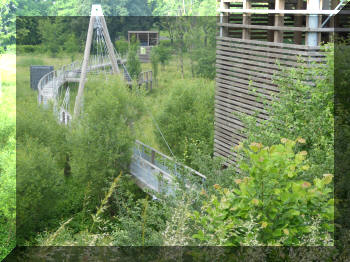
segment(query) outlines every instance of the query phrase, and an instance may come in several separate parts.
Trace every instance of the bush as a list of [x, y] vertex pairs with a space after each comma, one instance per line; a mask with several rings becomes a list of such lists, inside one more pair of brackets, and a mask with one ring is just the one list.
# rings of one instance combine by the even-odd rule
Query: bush
[[129, 46], [129, 45], [128, 41], [123, 38], [124, 39], [116, 40], [115, 42], [115, 46], [118, 53], [123, 57], [127, 54]]
[[169, 61], [171, 57], [172, 53], [172, 51], [170, 47], [164, 42], [163, 41], [157, 46], [152, 48], [157, 50], [154, 51], [157, 53], [158, 59], [162, 66], [163, 71], [165, 67], [165, 66]]
[[16, 210], [16, 146], [15, 142], [16, 128], [16, 121], [14, 115], [10, 115], [10, 110], [13, 109], [14, 104], [7, 104], [10, 100], [7, 94], [5, 92], [1, 95], [0, 106], [0, 260], [11, 251], [11, 249], [15, 246], [16, 240], [15, 230]]
[[57, 218], [65, 213], [64, 209], [58, 209], [59, 202], [65, 200], [67, 189], [64, 183], [63, 176], [63, 172], [66, 160], [67, 145], [65, 128], [59, 125], [51, 112], [43, 110], [35, 103], [27, 103], [22, 100], [18, 102], [17, 111], [17, 159], [16, 163], [17, 185], [17, 233], [18, 243], [24, 244], [24, 241], [30, 239], [37, 230], [41, 230], [49, 226], [55, 226], [57, 222]]
[[[80, 123], [73, 128], [70, 138], [70, 147], [71, 154], [70, 159], [71, 171], [77, 186], [79, 185], [85, 188], [90, 183], [90, 207], [94, 208], [103, 196], [104, 188], [108, 186], [112, 179], [116, 177], [120, 172], [128, 170], [135, 139], [130, 129], [131, 123], [141, 116], [142, 108], [142, 94], [138, 94], [130, 92], [127, 87], [123, 84], [118, 79], [114, 79], [114, 83], [97, 79], [87, 84], [84, 96], [84, 110]], [[101, 84], [105, 88], [100, 88]], [[83, 191], [80, 196], [83, 197]]]
[[202, 77], [210, 79], [214, 79], [216, 74], [216, 53], [215, 48], [201, 48], [203, 49], [198, 49], [193, 56], [194, 56], [194, 62], [195, 60], [194, 66], [194, 70], [196, 75]]
[[[309, 154], [310, 170], [308, 173], [310, 182], [315, 177], [323, 173], [334, 173], [334, 98], [334, 78], [333, 47], [326, 47], [327, 61], [327, 66], [320, 67], [315, 64], [310, 68], [301, 67], [287, 70], [275, 80], [280, 92], [273, 98], [272, 102], [262, 98], [260, 99], [267, 105], [266, 109], [269, 115], [269, 120], [262, 121], [258, 124], [255, 116], [239, 115], [246, 127], [244, 134], [247, 138], [246, 144], [256, 141], [259, 141], [268, 146], [279, 142], [281, 138], [285, 137], [291, 139], [295, 139], [299, 136], [303, 137], [307, 143], [298, 146], [300, 150], [306, 150]], [[314, 80], [315, 86], [304, 80], [310, 78]]]
[[300, 178], [309, 171], [309, 167], [306, 162], [307, 151], [294, 152], [296, 142], [304, 144], [304, 139], [298, 137], [297, 142], [282, 138], [282, 144], [265, 147], [260, 143], [251, 143], [248, 148], [241, 145], [237, 147], [244, 151], [249, 161], [239, 162], [243, 177], [235, 179], [235, 185], [233, 189], [222, 189], [218, 184], [213, 186], [217, 189], [219, 197], [213, 195], [204, 204], [202, 213], [194, 212], [194, 221], [198, 224], [200, 229], [193, 237], [206, 244], [212, 245], [330, 245], [332, 241], [330, 235], [333, 230], [334, 210], [331, 185], [333, 174], [324, 174], [322, 179], [315, 178], [312, 184]]
[[[169, 144], [175, 155], [181, 158], [188, 158], [187, 163], [191, 162], [189, 157], [192, 153], [187, 151], [192, 143], [204, 143], [206, 152], [212, 152], [213, 148], [213, 141], [214, 101], [214, 88], [212, 84], [207, 81], [197, 79], [195, 80], [183, 80], [175, 83], [167, 100], [165, 101], [164, 108], [156, 117], [156, 121], [165, 138]], [[155, 128], [156, 135], [159, 145], [161, 145], [165, 152], [169, 151], [159, 131]]]
[[48, 226], [54, 226], [52, 219], [56, 220], [60, 217], [61, 213], [57, 208], [58, 201], [63, 200], [62, 196], [66, 190], [63, 184], [63, 175], [50, 148], [44, 146], [34, 139], [28, 139], [25, 143], [21, 143], [21, 146], [17, 147], [17, 167], [16, 165], [17, 179], [17, 241], [23, 245], [25, 240], [27, 240], [34, 236], [34, 233]]
[[137, 51], [139, 47], [139, 43], [134, 37], [131, 41], [129, 48], [127, 60], [127, 69], [131, 77], [132, 78], [136, 79], [138, 78], [140, 73], [141, 73], [141, 64], [138, 55], [137, 56]]

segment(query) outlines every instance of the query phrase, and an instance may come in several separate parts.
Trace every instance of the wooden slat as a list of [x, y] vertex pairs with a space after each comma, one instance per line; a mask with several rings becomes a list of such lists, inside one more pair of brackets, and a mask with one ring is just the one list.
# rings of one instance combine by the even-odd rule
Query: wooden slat
[[256, 78], [260, 78], [268, 80], [268, 83], [271, 83], [271, 79], [273, 75], [272, 73], [259, 72], [259, 68], [257, 67], [253, 68], [248, 66], [245, 68], [236, 67], [236, 65], [226, 66], [227, 65], [218, 64], [217, 62], [216, 67], [220, 69], [224, 69], [227, 72], [238, 72], [243, 73], [250, 76], [254, 76]]
[[242, 73], [238, 73], [233, 71], [229, 71], [217, 68], [216, 72], [218, 73], [222, 73], [219, 75], [226, 74], [224, 75], [240, 78], [240, 80], [246, 79], [245, 80], [249, 82], [247, 83], [257, 87], [261, 84], [264, 84], [265, 87], [270, 90], [277, 91], [277, 87], [273, 85], [271, 79], [256, 77]]
[[280, 43], [268, 42], [252, 40], [233, 39], [228, 37], [221, 37], [219, 36], [215, 38], [218, 40], [232, 41], [239, 42], [240, 42], [248, 44], [252, 44], [263, 45], [273, 47], [279, 47], [292, 49], [305, 50], [315, 50], [319, 51], [321, 50], [320, 47], [316, 46], [297, 45], [293, 44]]
[[242, 112], [245, 113], [250, 113], [248, 114], [255, 112], [255, 110], [258, 111], [263, 114], [267, 114], [267, 113], [263, 108], [262, 110], [263, 104], [255, 102], [245, 99], [241, 97], [237, 97], [231, 96], [231, 98], [229, 99], [222, 96], [215, 96], [215, 100], [217, 104], [217, 105], [221, 105], [226, 107], [230, 109], [234, 109], [238, 108], [237, 110]]
[[272, 53], [284, 54], [297, 55], [309, 57], [324, 57], [324, 54], [318, 51], [314, 51], [300, 50], [284, 48], [277, 47], [273, 47], [254, 44], [242, 44], [241, 42], [231, 41], [225, 41], [217, 40], [216, 44], [221, 46], [234, 47], [250, 50], [253, 50]]
[[229, 57], [235, 57], [243, 59], [250, 60], [253, 62], [256, 61], [261, 62], [265, 62], [274, 65], [276, 65], [277, 62], [282, 65], [293, 66], [297, 67], [298, 65], [299, 67], [300, 63], [286, 60], [279, 60], [275, 58], [264, 57], [251, 55], [249, 54], [238, 53], [234, 53], [226, 51], [224, 51], [219, 47], [217, 47], [216, 55], [223, 55]]
[[[303, 56], [302, 54], [295, 54], [293, 55], [286, 52], [285, 54], [273, 53], [273, 50], [270, 50], [270, 53], [267, 55], [266, 51], [255, 51], [249, 50], [249, 55], [261, 56], [266, 57], [273, 58], [277, 59], [281, 61], [285, 60], [292, 61], [296, 62], [300, 60], [300, 57], [297, 57], [299, 56]], [[219, 45], [217, 45], [217, 49], [224, 50], [233, 52], [237, 54], [239, 53], [243, 53], [243, 54], [247, 51], [244, 49], [232, 46], [231, 47]], [[304, 60], [307, 62], [313, 62], [313, 61], [317, 62], [321, 62], [323, 61], [323, 57], [318, 57], [308, 56], [310, 57], [305, 56], [306, 57], [301, 57]]]
[[[256, 25], [257, 24], [251, 24], [221, 23], [217, 23], [218, 26], [224, 26], [229, 28], [250, 29], [270, 30], [279, 31], [283, 31], [304, 32], [318, 32], [329, 33], [334, 32], [334, 28], [315, 28], [305, 27], [285, 26], [270, 26], [262, 24]], [[264, 20], [260, 19], [256, 19], [252, 18], [252, 23], [254, 22], [261, 21], [267, 21], [267, 19]], [[266, 34], [266, 31], [263, 32]], [[291, 22], [293, 21], [292, 19]], [[284, 23], [287, 24], [289, 23]]]
[[229, 140], [234, 142], [234, 140], [236, 144], [237, 143], [242, 140], [246, 138], [245, 137], [239, 134], [233, 133], [231, 130], [223, 128], [223, 127], [224, 126], [219, 123], [215, 125], [215, 133], [222, 134], [230, 138]]
[[271, 85], [263, 84], [264, 83], [257, 84], [257, 83], [253, 81], [253, 82], [248, 79], [242, 79], [238, 77], [233, 77], [228, 75], [222, 74], [219, 72], [218, 71], [216, 75], [218, 79], [219, 78], [232, 81], [232, 82], [244, 84], [253, 88], [255, 87], [257, 88], [261, 88], [263, 91], [264, 89], [268, 92], [265, 93], [268, 93], [272, 91], [276, 91], [277, 88], [275, 86], [273, 89]]
[[[244, 93], [250, 95], [254, 95], [253, 91], [246, 87], [248, 86], [239, 82], [231, 81], [221, 78], [218, 76], [216, 79], [217, 87], [218, 85], [218, 90], [224, 92], [229, 92], [225, 90], [230, 90], [230, 92], [234, 91], [235, 92], [239, 92]], [[259, 95], [264, 96], [262, 97], [270, 98], [272, 93], [276, 93], [273, 91], [272, 91], [264, 89], [257, 89], [255, 92]]]

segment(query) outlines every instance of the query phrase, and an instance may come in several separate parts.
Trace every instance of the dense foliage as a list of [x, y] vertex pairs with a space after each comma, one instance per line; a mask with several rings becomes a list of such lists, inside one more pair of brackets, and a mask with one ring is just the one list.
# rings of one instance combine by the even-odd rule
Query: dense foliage
[[[198, 80], [190, 80], [178, 81], [172, 85], [172, 89], [165, 103], [165, 108], [156, 115], [156, 121], [166, 140], [174, 154], [180, 158], [184, 158], [190, 162], [191, 152], [188, 152], [190, 144], [197, 143], [201, 143], [207, 152], [212, 152], [213, 145], [214, 101], [214, 86], [205, 80]], [[160, 131], [156, 130], [158, 143], [161, 145], [165, 152], [169, 151], [162, 136], [158, 135]]]
[[322, 179], [316, 178], [310, 183], [302, 179], [303, 173], [308, 172], [309, 168], [305, 161], [307, 152], [303, 151], [295, 153], [295, 143], [305, 144], [305, 140], [301, 138], [294, 141], [283, 138], [281, 144], [266, 147], [260, 143], [251, 143], [248, 148], [238, 146], [248, 157], [248, 164], [242, 161], [239, 166], [242, 172], [241, 177], [234, 180], [235, 184], [231, 189], [221, 188], [219, 184], [213, 185], [219, 193], [219, 197], [214, 194], [203, 204], [201, 213], [194, 212], [194, 219], [200, 226], [200, 230], [193, 236], [206, 245], [246, 245], [250, 246], [265, 245], [330, 245], [332, 240], [330, 233], [333, 232], [334, 208], [334, 201], [332, 197], [332, 187], [329, 185], [332, 181], [333, 174], [324, 174]]
[[0, 54], [6, 51], [10, 51], [12, 48], [15, 42], [15, 38], [16, 28], [15, 22], [16, 16], [15, 17], [16, 5], [16, 1], [14, 0], [1, 0], [0, 3]]
[[[330, 173], [334, 174], [334, 68], [334, 49], [330, 46], [326, 46], [327, 60], [327, 67], [319, 66], [315, 64], [310, 68], [306, 68], [303, 66], [285, 71], [280, 76], [276, 77], [275, 81], [279, 88], [280, 92], [271, 103], [255, 90], [251, 92], [261, 98], [259, 99], [266, 104], [267, 111], [270, 116], [269, 120], [261, 121], [258, 123], [255, 116], [240, 116], [243, 120], [247, 128], [244, 132], [247, 138], [247, 143], [258, 141], [268, 146], [277, 143], [284, 137], [295, 140], [298, 136], [304, 138], [306, 143], [298, 146], [298, 149], [307, 151], [309, 155], [309, 163], [310, 169], [308, 174], [310, 180], [325, 173]], [[311, 78], [314, 80], [314, 84], [305, 81]]]
[[94, 88], [100, 81], [88, 83], [89, 88], [85, 95], [85, 104], [84, 111], [81, 121], [72, 126], [69, 131], [62, 125], [58, 124], [51, 112], [38, 107], [33, 103], [21, 100], [18, 105], [17, 146], [17, 193], [18, 205], [17, 219], [18, 238], [21, 243], [33, 236], [33, 233], [56, 225], [59, 221], [74, 213], [81, 212], [85, 191], [89, 190], [89, 203], [86, 208], [94, 210], [103, 195], [104, 190], [118, 173], [127, 169], [133, 143], [133, 138], [129, 125], [140, 115], [141, 107], [138, 97], [117, 81], [112, 85], [107, 85], [102, 89]]
[[139, 75], [141, 72], [141, 64], [138, 56], [139, 42], [134, 38], [132, 38], [130, 43], [128, 52], [127, 61], [127, 69], [132, 79], [138, 79]]
[[14, 108], [14, 101], [9, 95], [7, 90], [4, 90], [4, 84], [0, 93], [0, 260], [15, 246], [15, 237], [16, 201], [15, 197], [16, 191], [16, 170], [15, 166], [16, 160], [15, 144], [16, 122], [15, 115], [13, 114]]
[[129, 46], [129, 44], [127, 40], [123, 38], [115, 41], [115, 46], [118, 53], [123, 57], [127, 54]]

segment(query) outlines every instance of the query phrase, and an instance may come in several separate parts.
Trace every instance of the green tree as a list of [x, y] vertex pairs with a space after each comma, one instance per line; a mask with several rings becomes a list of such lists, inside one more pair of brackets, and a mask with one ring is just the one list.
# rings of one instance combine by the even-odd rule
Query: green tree
[[46, 18], [39, 21], [39, 30], [42, 37], [42, 43], [44, 48], [48, 53], [54, 57], [61, 51], [62, 47], [62, 40], [61, 40], [64, 34], [64, 29], [58, 22], [54, 16], [54, 18], [50, 17]]
[[15, 42], [16, 27], [15, 23], [16, 15], [16, 1], [12, 0], [1, 0], [0, 3], [0, 53], [1, 53], [7, 50], [9, 46], [14, 44]]
[[140, 117], [142, 109], [142, 96], [131, 92], [122, 82], [115, 79], [113, 84], [102, 81], [104, 88], [96, 88], [101, 85], [101, 78], [87, 84], [84, 96], [84, 110], [79, 123], [74, 123], [73, 129], [70, 138], [71, 151], [70, 162], [72, 175], [77, 186], [81, 185], [85, 187], [90, 183], [90, 207], [95, 208], [103, 197], [105, 187], [122, 171], [127, 172], [129, 165], [134, 139], [130, 129], [131, 123]]
[[138, 52], [139, 44], [138, 42], [134, 37], [130, 42], [127, 59], [127, 69], [131, 77], [137, 80], [138, 77], [141, 72], [141, 64], [138, 56]]
[[[192, 154], [188, 151], [192, 143], [201, 143], [205, 144], [205, 150], [210, 153], [213, 149], [214, 96], [214, 85], [206, 80], [200, 79], [186, 80], [177, 81], [172, 87], [171, 91], [168, 98], [164, 104], [164, 110], [160, 111], [156, 117], [156, 121], [165, 138], [169, 144], [172, 150], [177, 157], [192, 160], [187, 156]], [[164, 152], [169, 151], [157, 129], [155, 129], [156, 137]]]
[[158, 77], [159, 61], [158, 47], [153, 47], [151, 51], [151, 58], [152, 72], [154, 80], [154, 84], [157, 86], [158, 81]]
[[80, 44], [75, 34], [71, 33], [68, 38], [64, 43], [64, 49], [67, 53], [71, 55], [71, 59], [73, 63], [76, 53], [78, 53], [80, 49]]
[[124, 37], [120, 39], [115, 41], [115, 44], [117, 52], [123, 57], [127, 54], [129, 46], [129, 44]]
[[167, 46], [164, 41], [163, 43], [162, 40], [158, 46], [157, 45], [156, 51], [158, 58], [158, 59], [162, 66], [162, 70], [166, 69], [165, 68], [165, 66], [169, 61], [170, 59], [172, 54], [170, 53], [172, 52], [171, 48], [167, 47]]

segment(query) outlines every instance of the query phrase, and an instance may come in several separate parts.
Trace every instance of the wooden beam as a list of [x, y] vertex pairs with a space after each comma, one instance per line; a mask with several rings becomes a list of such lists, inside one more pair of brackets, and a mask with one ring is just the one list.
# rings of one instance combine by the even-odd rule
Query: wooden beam
[[[229, 14], [226, 12], [220, 12], [220, 22], [223, 23], [228, 23], [229, 21]], [[220, 36], [225, 37], [229, 36], [228, 33], [228, 28], [226, 27], [220, 27]], [[228, 2], [224, 2], [219, 0], [217, 1], [220, 1], [220, 8], [227, 9], [225, 10], [230, 10], [230, 3]]]
[[[267, 35], [267, 41], [272, 42], [273, 42], [274, 35], [274, 31], [272, 30], [268, 30]], [[274, 15], [272, 14], [268, 14], [268, 26], [273, 26], [274, 24]], [[274, 9], [274, 0], [270, 0], [268, 5], [268, 9], [270, 10]]]
[[241, 13], [262, 14], [287, 14], [304, 15], [308, 15], [312, 14], [317, 15], [334, 15], [338, 14], [339, 10], [279, 10], [259, 9], [236, 9], [222, 8], [217, 10], [220, 12], [227, 13]]
[[238, 24], [218, 23], [218, 26], [225, 26], [231, 28], [237, 28], [260, 29], [265, 30], [284, 31], [288, 31], [307, 32], [318, 32], [329, 33], [334, 31], [334, 29], [332, 28], [317, 28], [301, 27], [281, 26], [275, 26], [255, 25], [248, 25]]
[[[277, 26], [283, 26], [284, 24], [284, 15], [282, 14], [276, 14], [275, 17], [275, 21], [274, 25]], [[274, 31], [274, 42], [281, 43], [283, 42], [283, 31], [276, 31], [278, 30]], [[275, 10], [284, 10], [285, 6], [285, 0], [275, 0]]]
[[[302, 42], [302, 32], [298, 31], [295, 31], [293, 37], [294, 43], [299, 44], [303, 43]], [[302, 22], [303, 20], [301, 16], [295, 16], [294, 19], [294, 26], [296, 27], [300, 27], [302, 26]], [[297, 0], [296, 7], [296, 9], [301, 10], [303, 7], [303, 0]]]
[[[250, 25], [251, 23], [251, 14], [247, 13], [243, 13], [243, 25]], [[242, 39], [250, 39], [251, 37], [251, 33], [249, 28], [244, 28], [242, 32]], [[251, 7], [251, 0], [243, 0], [243, 8], [246, 9], [250, 9]]]

